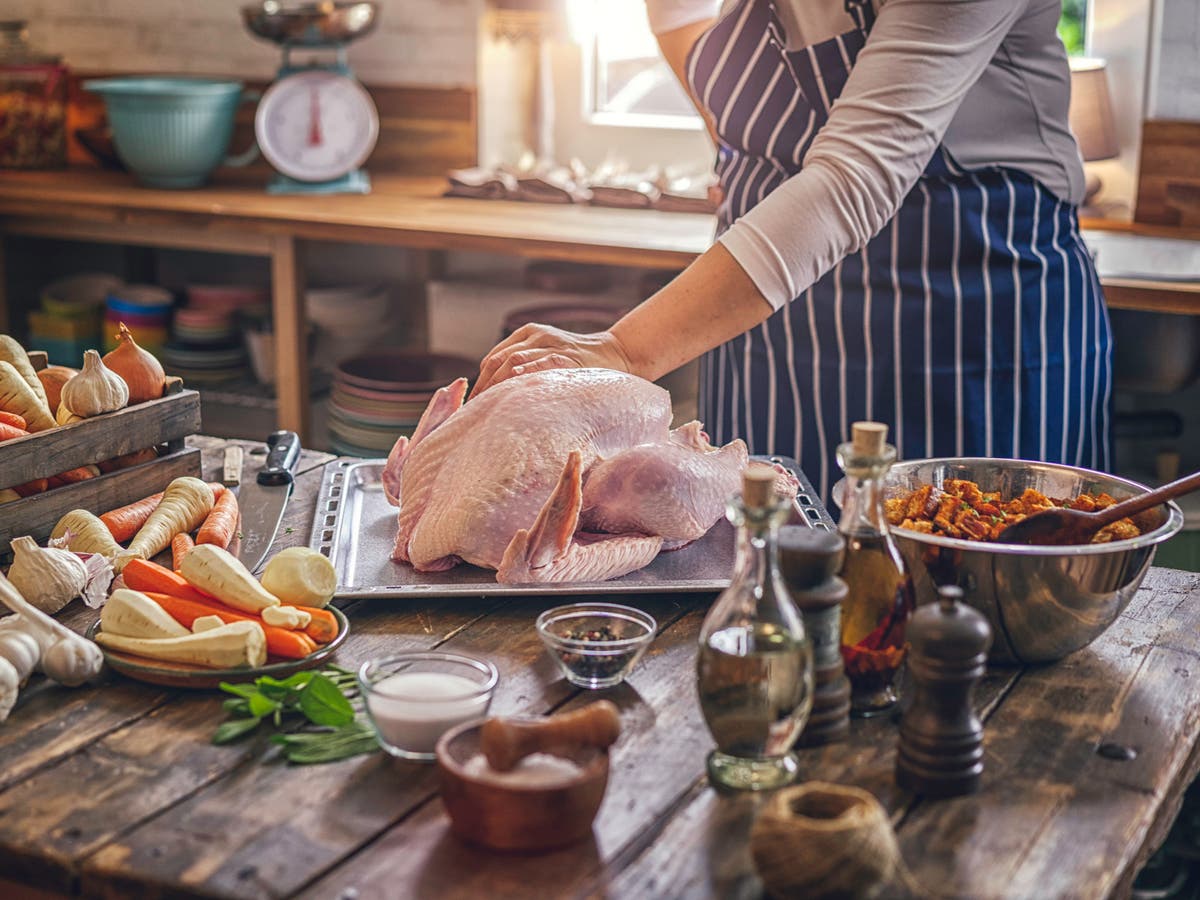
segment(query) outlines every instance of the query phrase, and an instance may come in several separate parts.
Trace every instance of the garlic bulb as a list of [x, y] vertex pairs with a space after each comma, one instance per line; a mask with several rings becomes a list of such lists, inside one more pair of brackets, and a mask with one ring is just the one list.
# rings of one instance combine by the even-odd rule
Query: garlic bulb
[[30, 536], [22, 536], [12, 540], [14, 560], [7, 576], [15, 588], [36, 608], [48, 614], [55, 614], [83, 592], [89, 579], [88, 567], [74, 552], [59, 549], [41, 548]]
[[[9, 661], [17, 671], [19, 682], [23, 685], [40, 662], [42, 651], [36, 639], [29, 634], [14, 627], [10, 627], [0, 631], [0, 656]], [[8, 616], [16, 624], [20, 623], [19, 616]]]
[[94, 350], [86, 350], [84, 358], [82, 371], [64, 384], [61, 394], [60, 418], [64, 407], [72, 415], [87, 418], [123, 408], [129, 401], [129, 388], [123, 379], [104, 364], [98, 352]]
[[129, 390], [128, 402], [132, 404], [159, 398], [163, 395], [165, 375], [162, 365], [154, 355], [137, 345], [128, 327], [123, 323], [119, 323], [118, 346], [103, 357], [103, 363], [125, 381]]

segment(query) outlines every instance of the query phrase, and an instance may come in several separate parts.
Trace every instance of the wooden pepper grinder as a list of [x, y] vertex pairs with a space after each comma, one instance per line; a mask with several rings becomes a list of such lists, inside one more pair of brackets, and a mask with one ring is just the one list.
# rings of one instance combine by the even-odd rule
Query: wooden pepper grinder
[[836, 575], [843, 563], [844, 540], [840, 534], [804, 526], [784, 526], [780, 528], [779, 547], [781, 571], [802, 614], [806, 632], [812, 642], [814, 657], [814, 690], [812, 711], [798, 741], [798, 746], [814, 746], [845, 739], [848, 733], [851, 689], [840, 650], [841, 605], [848, 592], [847, 584]]
[[930, 797], [951, 797], [979, 791], [983, 767], [983, 726], [973, 707], [974, 688], [986, 670], [986, 657], [992, 641], [991, 629], [982, 615], [962, 602], [963, 590], [955, 586], [939, 587], [939, 602], [919, 607], [908, 626], [908, 672], [915, 686], [911, 704], [902, 716], [896, 766], [896, 780], [899, 787]]

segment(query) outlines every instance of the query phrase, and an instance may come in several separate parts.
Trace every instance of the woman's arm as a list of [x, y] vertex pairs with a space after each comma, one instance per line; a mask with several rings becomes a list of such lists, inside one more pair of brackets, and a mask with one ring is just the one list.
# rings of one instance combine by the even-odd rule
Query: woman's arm
[[704, 253], [673, 281], [621, 319], [610, 331], [582, 336], [539, 324], [525, 325], [491, 351], [482, 363], [472, 396], [509, 377], [545, 369], [569, 367], [599, 367], [616, 369], [654, 380], [765, 320], [773, 311], [745, 271], [719, 243]]
[[[789, 302], [849, 254], [859, 250], [890, 221], [932, 157], [967, 93], [1000, 50], [1005, 37], [1030, 5], [1031, 0], [888, 0], [883, 6], [839, 98], [804, 159], [803, 168], [742, 217], [720, 239], [776, 309]], [[1046, 64], [1053, 65], [1051, 42], [1062, 52], [1054, 31], [1058, 7], [1047, 0], [1032, 0], [1046, 7]]]

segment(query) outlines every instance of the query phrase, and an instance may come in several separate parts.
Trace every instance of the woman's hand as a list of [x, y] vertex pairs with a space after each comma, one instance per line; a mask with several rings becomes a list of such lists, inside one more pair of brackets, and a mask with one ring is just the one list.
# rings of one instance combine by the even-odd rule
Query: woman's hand
[[520, 328], [490, 351], [481, 364], [479, 377], [472, 391], [472, 398], [495, 384], [517, 375], [557, 368], [607, 368], [630, 373], [633, 369], [628, 354], [618, 339], [609, 331], [592, 334], [579, 334], [544, 325], [528, 324]]

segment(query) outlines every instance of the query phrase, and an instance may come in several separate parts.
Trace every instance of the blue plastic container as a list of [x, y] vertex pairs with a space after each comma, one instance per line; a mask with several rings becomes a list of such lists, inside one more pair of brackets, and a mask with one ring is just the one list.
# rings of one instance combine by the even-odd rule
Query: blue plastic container
[[145, 185], [163, 188], [190, 188], [202, 185], [219, 165], [246, 165], [258, 155], [256, 145], [240, 156], [227, 159], [226, 155], [233, 130], [236, 111], [243, 97], [242, 84], [238, 81], [156, 76], [152, 77], [122, 77], [84, 81], [84, 88], [105, 98], [115, 149], [129, 170]]

